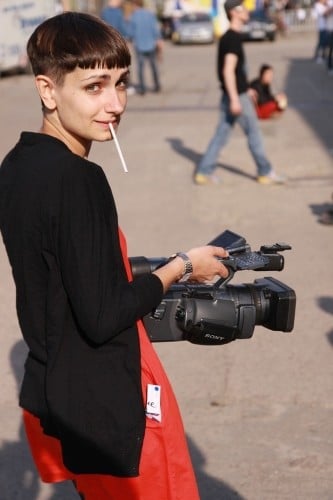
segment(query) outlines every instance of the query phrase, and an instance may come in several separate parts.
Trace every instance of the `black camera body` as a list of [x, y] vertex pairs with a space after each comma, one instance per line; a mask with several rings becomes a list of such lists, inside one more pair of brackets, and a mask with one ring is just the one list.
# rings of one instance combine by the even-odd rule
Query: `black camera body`
[[[296, 296], [293, 289], [272, 277], [257, 279], [252, 283], [233, 285], [228, 284], [238, 270], [272, 271], [281, 271], [284, 266], [284, 258], [279, 252], [290, 249], [289, 245], [282, 243], [262, 246], [259, 251], [253, 252], [242, 236], [228, 230], [208, 244], [226, 247], [230, 256], [222, 261], [229, 271], [228, 279], [221, 279], [211, 285], [184, 283], [171, 286], [160, 304], [149, 314], [143, 318], [151, 342], [175, 341], [186, 340], [196, 344], [209, 345], [221, 345], [237, 339], [251, 338], [256, 325], [260, 325], [270, 330], [289, 332], [293, 330], [296, 304]], [[144, 257], [134, 257], [130, 259], [134, 277], [152, 271], [166, 263], [166, 258], [148, 259]]]

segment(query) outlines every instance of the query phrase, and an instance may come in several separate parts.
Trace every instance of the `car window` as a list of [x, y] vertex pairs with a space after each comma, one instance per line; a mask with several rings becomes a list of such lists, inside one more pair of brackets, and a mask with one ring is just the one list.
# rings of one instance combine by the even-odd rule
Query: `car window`
[[185, 14], [180, 18], [180, 22], [183, 23], [203, 22], [209, 22], [211, 19], [209, 15], [204, 13], [187, 13], [189, 14]]
[[266, 15], [263, 11], [254, 11], [250, 12], [250, 20], [265, 21], [267, 22], [268, 19]]

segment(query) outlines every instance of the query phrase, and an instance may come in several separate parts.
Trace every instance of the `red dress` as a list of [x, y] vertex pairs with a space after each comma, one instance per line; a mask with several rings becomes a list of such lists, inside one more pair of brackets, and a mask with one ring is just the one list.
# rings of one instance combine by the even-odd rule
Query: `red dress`
[[[146, 405], [147, 384], [159, 385], [161, 389], [161, 408], [162, 418], [161, 422], [146, 417], [146, 428], [140, 464], [140, 472], [138, 477], [132, 478], [121, 478], [109, 475], [87, 474], [74, 474], [67, 470], [62, 461], [60, 442], [56, 439], [44, 434], [38, 418], [24, 410], [24, 423], [32, 454], [41, 479], [45, 482], [57, 482], [67, 480], [75, 481], [77, 490], [84, 495], [84, 500], [157, 500], [199, 500], [199, 495], [186, 441], [184, 430], [178, 406], [171, 385], [147, 335], [142, 321], [138, 321], [137, 325], [139, 334], [141, 354], [141, 372], [143, 397]], [[121, 248], [128, 276], [131, 280], [131, 272], [127, 255], [126, 240], [120, 231]]]
[[271, 118], [274, 114], [281, 112], [281, 110], [278, 105], [276, 101], [272, 100], [260, 105], [256, 105], [256, 110], [258, 118], [263, 120]]

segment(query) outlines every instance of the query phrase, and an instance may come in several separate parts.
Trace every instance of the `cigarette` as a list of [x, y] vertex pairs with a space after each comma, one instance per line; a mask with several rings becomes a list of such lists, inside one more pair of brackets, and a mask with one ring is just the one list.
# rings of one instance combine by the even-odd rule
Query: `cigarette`
[[113, 126], [111, 122], [109, 122], [109, 128], [116, 146], [117, 151], [123, 167], [124, 171], [124, 172], [128, 172], [128, 170], [122, 153], [117, 137]]

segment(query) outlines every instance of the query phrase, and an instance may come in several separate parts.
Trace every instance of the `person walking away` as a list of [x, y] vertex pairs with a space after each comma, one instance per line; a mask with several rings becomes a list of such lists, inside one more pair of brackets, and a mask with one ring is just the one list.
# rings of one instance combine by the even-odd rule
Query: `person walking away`
[[327, 0], [316, 0], [313, 6], [312, 11], [313, 16], [316, 20], [318, 37], [316, 47], [315, 46], [314, 58], [317, 63], [324, 63], [327, 59], [328, 35], [327, 24], [327, 20], [325, 15], [327, 8]]
[[333, 74], [333, 0], [328, 0], [327, 10], [326, 10], [325, 14], [326, 20], [326, 24], [328, 36], [328, 47], [327, 66], [328, 72], [331, 77]]
[[[128, 39], [128, 34], [127, 23], [122, 6], [122, 0], [109, 0], [108, 4], [102, 10], [100, 16], [103, 21], [114, 28], [118, 30], [121, 35], [126, 39]], [[127, 88], [127, 95], [131, 95], [135, 94], [135, 88], [129, 81]]]
[[101, 19], [109, 25], [118, 30], [121, 35], [125, 38], [127, 38], [127, 34], [126, 23], [121, 5], [122, 5], [122, 0], [109, 0], [107, 6], [103, 8], [100, 15]]
[[171, 284], [188, 278], [203, 283], [219, 276], [227, 277], [228, 271], [218, 258], [229, 255], [223, 248], [205, 246], [172, 256], [165, 265], [152, 273], [133, 278], [127, 254], [125, 237], [119, 228], [117, 211], [111, 188], [101, 167], [87, 159], [93, 142], [106, 142], [112, 139], [113, 130], [117, 130], [127, 102], [126, 88], [130, 64], [130, 53], [126, 42], [120, 33], [95, 16], [77, 12], [67, 12], [46, 20], [38, 26], [29, 39], [27, 49], [42, 107], [42, 123], [39, 132], [24, 131], [14, 147], [3, 160], [0, 170], [0, 228], [15, 280], [17, 313], [21, 330], [29, 349], [18, 403], [23, 409], [25, 429], [35, 464], [42, 480], [46, 482], [72, 481], [80, 497], [87, 500], [200, 500], [178, 405], [164, 369], [149, 339], [141, 318], [157, 307]]
[[138, 93], [143, 96], [147, 90], [145, 82], [144, 69], [146, 60], [150, 67], [154, 86], [152, 92], [159, 92], [161, 88], [158, 66], [158, 60], [161, 56], [163, 44], [161, 32], [156, 15], [152, 12], [143, 6], [143, 0], [133, 0], [134, 11], [129, 21], [129, 27], [128, 31], [129, 37], [133, 44], [137, 60], [138, 82]]
[[266, 155], [256, 113], [252, 99], [253, 91], [249, 87], [245, 71], [246, 60], [242, 44], [241, 28], [248, 19], [249, 15], [241, 0], [226, 0], [225, 5], [226, 14], [230, 22], [229, 28], [219, 41], [217, 63], [218, 77], [221, 83], [222, 93], [220, 108], [220, 119], [213, 137], [197, 168], [194, 178], [194, 182], [199, 185], [219, 182], [218, 178], [213, 173], [216, 167], [216, 163], [219, 152], [227, 143], [230, 133], [237, 121], [240, 125], [247, 137], [249, 148], [257, 168], [257, 181], [261, 184], [280, 184], [285, 182], [286, 178], [276, 173]]
[[273, 94], [272, 88], [271, 88], [273, 80], [273, 67], [267, 64], [263, 64], [260, 68], [258, 77], [250, 82], [250, 88], [255, 91], [253, 98], [258, 118], [261, 119], [268, 119], [276, 116], [286, 109], [288, 104], [287, 97], [284, 93]]

